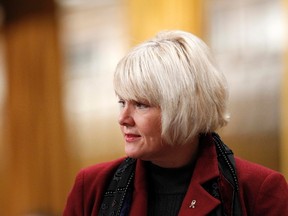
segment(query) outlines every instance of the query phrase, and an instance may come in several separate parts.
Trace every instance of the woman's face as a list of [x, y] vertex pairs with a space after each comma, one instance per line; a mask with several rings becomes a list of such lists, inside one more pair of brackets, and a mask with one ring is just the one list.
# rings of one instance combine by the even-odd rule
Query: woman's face
[[125, 149], [126, 155], [130, 157], [135, 158], [152, 161], [161, 157], [162, 157], [165, 152], [165, 147], [166, 145], [162, 143], [161, 130], [161, 108], [152, 106], [145, 102], [127, 101], [120, 99], [119, 101], [120, 107], [119, 122], [121, 130], [123, 134], [125, 142]]
[[169, 145], [163, 141], [161, 134], [161, 110], [159, 107], [151, 106], [145, 102], [127, 101], [120, 99], [119, 101], [120, 107], [119, 124], [125, 140], [125, 152], [128, 157], [150, 161], [158, 166], [167, 167], [179, 167], [190, 163], [196, 156], [198, 145], [198, 135], [190, 144], [184, 145]]

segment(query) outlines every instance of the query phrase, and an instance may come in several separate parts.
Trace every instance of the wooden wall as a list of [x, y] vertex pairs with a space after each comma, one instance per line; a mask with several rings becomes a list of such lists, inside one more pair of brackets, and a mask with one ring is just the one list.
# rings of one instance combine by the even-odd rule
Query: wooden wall
[[[286, 36], [285, 34], [286, 41], [284, 57], [283, 58], [285, 63], [284, 68], [282, 81], [281, 108], [281, 139], [280, 158], [281, 156], [280, 162], [281, 160], [280, 168], [281, 166], [281, 171], [285, 176], [287, 181], [288, 179], [288, 28], [285, 29]], [[283, 0], [283, 7], [285, 11], [285, 22], [287, 28], [288, 25], [288, 0]]]
[[13, 0], [5, 0], [3, 4], [5, 15], [4, 25], [2, 30], [6, 63], [7, 92], [4, 110], [4, 136], [5, 166], [1, 176], [1, 189], [0, 198], [1, 202], [0, 215], [20, 215], [37, 214], [60, 215], [69, 189], [70, 175], [69, 150], [67, 146], [62, 106], [61, 79], [62, 74], [61, 57], [59, 50], [58, 31], [56, 8], [52, 0], [27, 0], [23, 1]]
[[158, 1], [150, 0], [128, 0], [128, 6], [129, 24], [130, 34], [132, 39], [131, 43], [134, 45], [146, 39], [155, 35], [158, 31], [168, 29], [179, 29], [188, 31], [192, 32], [200, 37], [203, 36], [203, 27], [204, 23], [203, 8], [203, 1], [199, 0], [156, 0]]

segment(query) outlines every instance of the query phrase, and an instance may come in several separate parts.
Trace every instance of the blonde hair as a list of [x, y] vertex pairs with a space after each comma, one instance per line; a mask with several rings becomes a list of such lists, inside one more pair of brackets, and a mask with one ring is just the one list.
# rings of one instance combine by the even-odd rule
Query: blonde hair
[[228, 121], [228, 116], [226, 110], [228, 94], [226, 80], [223, 74], [217, 70], [209, 50], [205, 43], [197, 37], [190, 33], [178, 30], [172, 31], [164, 31], [160, 32], [153, 38], [135, 47], [118, 63], [114, 76], [114, 88], [117, 95], [125, 100], [148, 101], [150, 105], [161, 107], [162, 119], [162, 135], [164, 140], [170, 144], [183, 144], [191, 141], [194, 137], [200, 133], [206, 133], [214, 131], [226, 125]]

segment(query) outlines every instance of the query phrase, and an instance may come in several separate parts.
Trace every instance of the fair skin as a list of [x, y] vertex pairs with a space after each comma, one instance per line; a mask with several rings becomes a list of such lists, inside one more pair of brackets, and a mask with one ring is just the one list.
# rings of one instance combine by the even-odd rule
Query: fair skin
[[196, 156], [198, 143], [198, 136], [192, 143], [181, 145], [169, 145], [164, 142], [161, 135], [161, 111], [160, 107], [151, 106], [146, 102], [126, 101], [121, 99], [119, 100], [120, 108], [120, 112], [118, 121], [120, 125], [120, 128], [125, 140], [125, 152], [128, 157], [149, 161], [161, 167], [170, 168], [182, 167], [192, 162]]

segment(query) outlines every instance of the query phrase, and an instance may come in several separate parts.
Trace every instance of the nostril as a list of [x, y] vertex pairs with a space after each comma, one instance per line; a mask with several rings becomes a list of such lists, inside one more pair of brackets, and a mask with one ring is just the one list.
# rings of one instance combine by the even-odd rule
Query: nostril
[[119, 123], [121, 126], [125, 126], [130, 127], [135, 125], [134, 119], [130, 116], [126, 116], [126, 117], [120, 119]]
[[123, 114], [119, 116], [118, 123], [123, 126], [130, 126], [134, 125], [134, 121], [132, 117], [129, 115], [125, 115], [127, 114], [123, 115]]
[[122, 125], [124, 124], [124, 119], [121, 117], [119, 117], [118, 122], [121, 126]]

